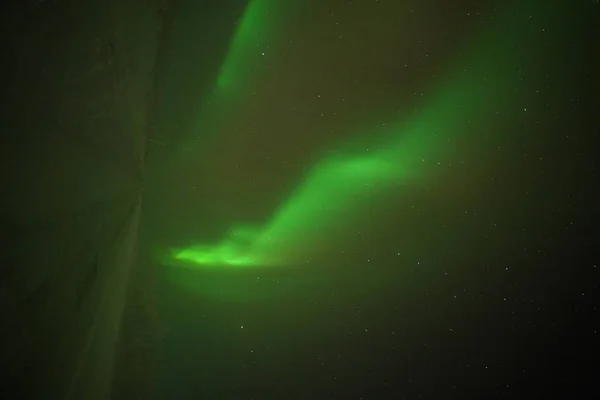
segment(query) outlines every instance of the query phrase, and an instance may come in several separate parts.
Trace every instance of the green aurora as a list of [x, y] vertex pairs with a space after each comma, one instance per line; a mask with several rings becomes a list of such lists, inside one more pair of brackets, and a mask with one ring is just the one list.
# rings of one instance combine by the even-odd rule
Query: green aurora
[[[519, 84], [519, 56], [511, 45], [515, 40], [526, 41], [531, 25], [517, 19], [508, 8], [506, 14], [472, 43], [465, 44], [464, 56], [457, 56], [452, 69], [440, 78], [421, 104], [407, 116], [398, 117], [397, 112], [387, 121], [377, 121], [368, 141], [361, 141], [362, 152], [347, 151], [348, 143], [342, 143], [310, 168], [306, 177], [263, 226], [238, 225], [231, 228], [227, 237], [217, 244], [202, 244], [171, 250], [163, 263], [203, 269], [247, 269], [298, 265], [318, 257], [320, 244], [342, 239], [349, 226], [355, 225], [370, 207], [379, 207], [382, 199], [403, 185], [426, 180], [435, 175], [437, 165], [453, 142], [466, 139], [460, 137], [460, 127], [467, 123], [485, 133], [485, 124], [502, 114]], [[223, 108], [237, 96], [241, 96], [244, 88], [243, 83], [251, 78], [261, 46], [276, 32], [276, 27], [290, 10], [277, 8], [273, 0], [256, 0], [250, 3], [235, 35], [217, 80], [210, 112], [201, 112], [204, 119], [215, 112], [215, 107]], [[219, 122], [203, 121], [204, 126], [216, 127]], [[469, 141], [486, 140], [482, 137], [472, 137]], [[548, 24], [549, 20], [540, 20], [536, 24]], [[555, 9], [553, 15], [560, 15]]]

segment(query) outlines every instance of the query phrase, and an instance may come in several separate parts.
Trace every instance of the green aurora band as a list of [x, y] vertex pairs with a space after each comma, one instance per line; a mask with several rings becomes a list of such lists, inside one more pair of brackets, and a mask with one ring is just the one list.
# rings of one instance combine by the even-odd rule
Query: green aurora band
[[232, 117], [230, 110], [240, 103], [244, 93], [249, 93], [249, 84], [255, 77], [265, 73], [263, 66], [266, 57], [271, 57], [270, 51], [277, 43], [277, 32], [285, 26], [287, 19], [295, 16], [300, 0], [288, 0], [284, 2], [277, 0], [250, 0], [246, 6], [242, 17], [236, 24], [236, 28], [230, 41], [227, 53], [217, 75], [216, 80], [201, 104], [191, 130], [194, 134], [181, 146], [180, 154], [181, 159], [194, 154], [198, 148], [197, 133], [202, 132], [207, 133], [218, 132], [221, 125]]
[[[363, 153], [345, 151], [345, 143], [311, 168], [304, 180], [263, 226], [236, 226], [231, 228], [226, 238], [216, 245], [199, 245], [181, 249], [172, 249], [163, 262], [193, 268], [224, 269], [243, 269], [300, 265], [318, 254], [320, 246], [340, 238], [370, 206], [378, 205], [377, 201], [404, 184], [425, 179], [435, 174], [437, 161], [443, 157], [449, 143], [459, 139], [461, 128], [467, 124], [476, 128], [468, 131], [485, 132], [485, 124], [510, 105], [516, 89], [520, 84], [518, 70], [523, 68], [518, 51], [511, 44], [530, 40], [531, 24], [522, 18], [517, 21], [514, 11], [508, 11], [504, 16], [496, 19], [496, 24], [487, 34], [468, 46], [467, 56], [456, 61], [454, 70], [447, 74], [412, 115], [400, 118], [396, 115], [382, 127], [382, 120], [378, 122], [372, 136], [381, 140], [363, 147]], [[270, 11], [277, 2], [273, 0], [255, 0], [249, 5], [218, 77], [217, 89], [230, 93], [250, 77], [241, 75], [250, 69], [238, 67], [256, 58], [256, 42], [273, 34], [274, 24], [267, 24], [267, 17], [281, 16], [285, 10]], [[549, 23], [548, 18], [535, 23], [537, 28]], [[484, 140], [480, 137], [468, 137], [470, 141]], [[559, 12], [554, 10], [549, 15], [560, 16]]]
[[[256, 72], [260, 61], [268, 51], [279, 27], [284, 23], [285, 16], [291, 13], [296, 0], [292, 0], [284, 2], [277, 0], [252, 0], [248, 4], [230, 44], [228, 53], [217, 78], [217, 94], [240, 92], [243, 83], [252, 77], [252, 73]], [[249, 72], [251, 76], [246, 76]]]

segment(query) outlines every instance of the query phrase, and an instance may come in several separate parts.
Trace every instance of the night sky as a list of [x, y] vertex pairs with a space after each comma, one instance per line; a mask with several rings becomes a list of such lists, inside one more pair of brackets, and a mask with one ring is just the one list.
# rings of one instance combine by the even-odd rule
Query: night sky
[[163, 399], [243, 399], [592, 398], [600, 392], [594, 381], [600, 372], [592, 346], [598, 342], [600, 323], [596, 308], [600, 279], [597, 230], [599, 196], [597, 156], [600, 121], [600, 5], [597, 0], [560, 1], [266, 0], [201, 2], [181, 0], [168, 11], [158, 68], [157, 95], [148, 159], [140, 267], [158, 272], [160, 282], [155, 301], [163, 332], [156, 341], [156, 394]]

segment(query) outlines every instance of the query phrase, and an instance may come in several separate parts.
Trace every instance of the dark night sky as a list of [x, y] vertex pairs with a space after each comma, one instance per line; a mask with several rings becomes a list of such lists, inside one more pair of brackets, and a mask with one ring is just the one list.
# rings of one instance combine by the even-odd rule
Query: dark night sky
[[[600, 53], [596, 38], [600, 36], [600, 4], [596, 1], [427, 1], [356, 0], [296, 1], [254, 0], [244, 12], [244, 1], [199, 2], [175, 1], [160, 56], [157, 105], [148, 166], [142, 253], [147, 268], [156, 268], [163, 279], [157, 300], [166, 334], [155, 345], [160, 359], [156, 389], [160, 398], [254, 399], [517, 398], [589, 398], [600, 393], [593, 381], [599, 372], [591, 347], [598, 342], [597, 294], [599, 289], [597, 156], [599, 128]], [[238, 226], [253, 227], [247, 243], [228, 245], [234, 257], [213, 249]], [[193, 261], [174, 262], [163, 257], [172, 248], [191, 250]]]

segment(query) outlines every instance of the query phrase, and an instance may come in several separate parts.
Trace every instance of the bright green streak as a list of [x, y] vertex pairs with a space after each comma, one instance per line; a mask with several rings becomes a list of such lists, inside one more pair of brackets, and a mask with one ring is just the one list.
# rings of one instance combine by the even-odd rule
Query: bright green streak
[[249, 0], [245, 10], [230, 41], [228, 51], [221, 65], [217, 76], [216, 83], [198, 111], [191, 128], [191, 134], [188, 140], [182, 147], [182, 156], [195, 155], [200, 142], [198, 138], [205, 138], [213, 132], [218, 132], [222, 125], [230, 116], [231, 110], [249, 90], [249, 85], [256, 77], [265, 72], [269, 61], [272, 57], [272, 51], [276, 45], [277, 33], [286, 22], [285, 18], [294, 15], [299, 0]]
[[247, 251], [244, 252], [244, 248], [248, 248], [250, 243], [254, 242], [258, 234], [252, 228], [244, 227], [239, 227], [231, 230], [227, 238], [215, 247], [201, 246], [180, 250], [174, 250], [172, 255], [174, 259], [185, 262], [193, 262], [197, 264], [213, 267], [227, 265], [233, 267], [245, 267], [251, 265], [257, 265], [257, 260]]
[[217, 78], [217, 86], [220, 91], [230, 91], [234, 89], [240, 89], [239, 85], [255, 74], [260, 69], [260, 65], [266, 57], [270, 56], [269, 51], [277, 29], [283, 21], [282, 7], [289, 12], [291, 1], [267, 0], [250, 0], [231, 42], [228, 53]]
[[[457, 138], [461, 127], [478, 127], [482, 134], [470, 140], [485, 140], [485, 126], [496, 113], [502, 113], [520, 84], [517, 72], [520, 68], [519, 58], [511, 44], [516, 40], [527, 40], [526, 35], [516, 31], [513, 24], [503, 24], [513, 28], [510, 32], [498, 29], [476, 46], [471, 59], [457, 63], [456, 69], [415, 115], [407, 121], [392, 121], [388, 129], [379, 129], [375, 136], [385, 138], [382, 142], [365, 145], [363, 154], [351, 154], [327, 158], [315, 165], [305, 180], [264, 226], [257, 228], [242, 227], [233, 230], [227, 238], [215, 246], [200, 246], [174, 251], [172, 259], [205, 268], [248, 268], [295, 265], [308, 261], [316, 255], [319, 245], [339, 236], [350, 227], [356, 226], [356, 220], [370, 208], [378, 207], [377, 199], [410, 180], [423, 180], [435, 168], [436, 160], [443, 155], [448, 142]], [[257, 21], [260, 13], [250, 7], [248, 21]], [[251, 28], [241, 26], [242, 37], [250, 36]], [[221, 83], [226, 83], [233, 74], [225, 70]], [[234, 46], [241, 46], [245, 39], [240, 39]], [[240, 240], [240, 232], [245, 232], [244, 240]]]

